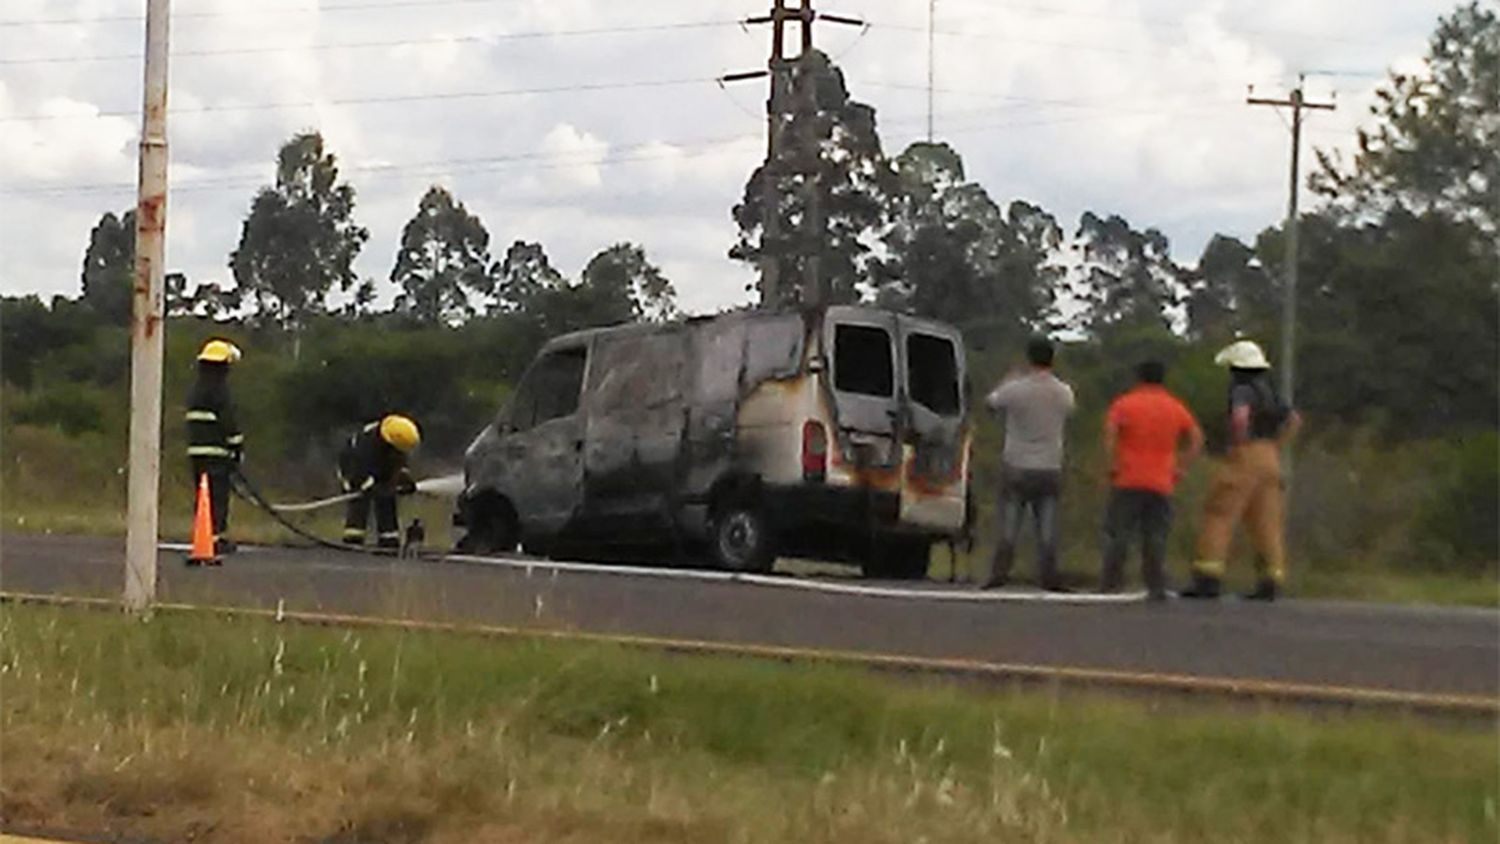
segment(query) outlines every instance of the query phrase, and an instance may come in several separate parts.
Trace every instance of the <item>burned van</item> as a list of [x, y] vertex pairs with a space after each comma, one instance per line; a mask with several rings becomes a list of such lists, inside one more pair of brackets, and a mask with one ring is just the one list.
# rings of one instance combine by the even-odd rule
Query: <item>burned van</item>
[[969, 455], [964, 349], [960, 332], [951, 326], [871, 308], [835, 306], [817, 310], [749, 311], [667, 324], [622, 326], [574, 333], [549, 341], [526, 372], [507, 406], [467, 449], [464, 487], [453, 520], [463, 531], [459, 549], [480, 553], [522, 547], [533, 553], [602, 559], [645, 553], [710, 560], [721, 568], [766, 571], [778, 555], [858, 562], [871, 576], [911, 578], [924, 576], [932, 543], [958, 537], [966, 529]]

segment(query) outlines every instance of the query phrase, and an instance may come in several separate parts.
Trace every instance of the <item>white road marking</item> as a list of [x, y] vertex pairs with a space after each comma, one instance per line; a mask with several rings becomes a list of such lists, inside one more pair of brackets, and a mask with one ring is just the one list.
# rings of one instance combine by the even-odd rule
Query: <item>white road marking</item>
[[[519, 570], [529, 578], [535, 570], [549, 571], [555, 577], [558, 572], [568, 573], [683, 580], [720, 583], [744, 583], [758, 586], [895, 599], [992, 603], [1042, 603], [1092, 605], [1103, 604], [1132, 604], [1144, 601], [1147, 593], [1139, 591], [1110, 594], [1090, 593], [1057, 593], [1034, 589], [936, 589], [917, 586], [886, 586], [846, 583], [814, 578], [755, 574], [696, 569], [635, 566], [562, 561], [517, 557], [487, 557], [463, 554], [451, 554], [438, 561]], [[314, 565], [323, 570], [363, 570], [367, 566], [345, 566], [324, 563]], [[159, 550], [182, 552], [189, 550], [189, 546], [182, 543], [160, 543]], [[241, 546], [241, 551], [257, 551], [256, 546]]]

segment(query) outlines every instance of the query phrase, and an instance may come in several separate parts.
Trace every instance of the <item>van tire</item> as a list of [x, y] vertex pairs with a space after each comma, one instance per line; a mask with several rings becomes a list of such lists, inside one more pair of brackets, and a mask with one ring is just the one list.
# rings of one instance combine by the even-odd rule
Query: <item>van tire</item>
[[724, 569], [749, 573], [768, 573], [773, 569], [775, 558], [774, 542], [770, 524], [761, 509], [750, 504], [736, 502], [726, 504], [717, 510], [711, 524], [710, 539], [710, 552], [716, 565]]
[[518, 518], [509, 502], [496, 495], [490, 495], [470, 501], [468, 517], [470, 523], [465, 533], [456, 543], [455, 550], [461, 553], [478, 554], [507, 553], [514, 552], [520, 541]]
[[862, 568], [865, 576], [869, 578], [905, 580], [918, 580], [927, 578], [932, 541], [925, 537], [886, 537], [877, 542], [871, 549], [869, 556]]

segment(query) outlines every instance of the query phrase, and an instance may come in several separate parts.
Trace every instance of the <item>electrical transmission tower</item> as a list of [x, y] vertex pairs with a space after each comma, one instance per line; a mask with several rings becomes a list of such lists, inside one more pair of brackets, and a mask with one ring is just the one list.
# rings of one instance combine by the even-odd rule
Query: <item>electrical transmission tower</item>
[[[811, 0], [774, 0], [768, 14], [747, 18], [745, 24], [771, 24], [771, 48], [767, 69], [726, 74], [720, 82], [768, 78], [766, 163], [762, 171], [761, 307], [774, 308], [794, 299], [813, 305], [826, 303], [828, 297], [819, 270], [819, 257], [826, 234], [821, 199], [820, 162], [814, 151], [788, 168], [783, 155], [788, 130], [806, 132], [801, 148], [816, 151], [816, 85], [812, 79], [802, 79], [803, 84], [793, 85], [793, 67], [813, 51], [813, 31], [815, 20], [863, 27], [863, 20], [815, 11]], [[782, 230], [783, 178], [800, 174], [804, 176], [804, 208], [801, 239], [808, 251], [804, 254], [801, 291], [784, 290], [783, 271], [794, 250], [788, 248], [790, 239]], [[800, 51], [794, 58], [787, 55], [787, 26], [793, 22], [799, 26]]]

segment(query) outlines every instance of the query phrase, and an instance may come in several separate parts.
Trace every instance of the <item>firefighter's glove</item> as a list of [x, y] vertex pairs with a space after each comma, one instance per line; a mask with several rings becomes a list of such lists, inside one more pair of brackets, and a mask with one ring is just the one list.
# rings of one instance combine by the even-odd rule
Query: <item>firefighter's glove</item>
[[395, 492], [399, 495], [410, 495], [416, 492], [417, 489], [416, 484], [409, 474], [402, 474], [395, 480]]

